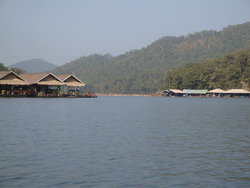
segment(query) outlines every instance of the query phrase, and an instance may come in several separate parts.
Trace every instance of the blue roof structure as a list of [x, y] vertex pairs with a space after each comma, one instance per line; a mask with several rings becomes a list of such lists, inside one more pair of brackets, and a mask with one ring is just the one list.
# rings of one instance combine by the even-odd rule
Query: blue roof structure
[[203, 94], [203, 95], [207, 94], [208, 90], [191, 90], [185, 89], [181, 92], [184, 94]]

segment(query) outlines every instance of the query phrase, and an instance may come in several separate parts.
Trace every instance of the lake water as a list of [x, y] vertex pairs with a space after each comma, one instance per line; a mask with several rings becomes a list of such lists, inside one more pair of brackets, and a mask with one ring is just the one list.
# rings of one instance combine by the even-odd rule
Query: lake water
[[250, 99], [179, 98], [142, 97], [101, 97], [94, 99], [52, 99], [30, 98], [0, 98], [0, 187], [32, 188], [43, 187], [102, 187], [112, 188], [123, 187], [140, 187], [144, 188], [169, 187], [250, 187]]

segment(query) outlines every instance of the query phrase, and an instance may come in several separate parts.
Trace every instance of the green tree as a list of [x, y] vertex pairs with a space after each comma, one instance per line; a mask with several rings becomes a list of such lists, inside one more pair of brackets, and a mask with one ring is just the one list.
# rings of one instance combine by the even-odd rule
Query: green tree
[[209, 60], [205, 63], [201, 64], [198, 63], [188, 64], [182, 67], [175, 69], [166, 71], [165, 80], [165, 88], [190, 89], [209, 89], [220, 88], [224, 89], [239, 88], [250, 88], [250, 48], [249, 50], [243, 51], [236, 53], [227, 55], [221, 59]]
[[9, 68], [5, 67], [3, 63], [0, 63], [0, 71], [7, 71], [8, 69]]

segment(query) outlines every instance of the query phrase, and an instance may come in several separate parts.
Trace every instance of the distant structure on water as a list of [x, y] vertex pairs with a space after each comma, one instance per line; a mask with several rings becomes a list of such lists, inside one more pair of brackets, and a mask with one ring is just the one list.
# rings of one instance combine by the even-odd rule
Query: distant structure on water
[[59, 75], [55, 75], [52, 73], [27, 73], [18, 75], [18, 74], [12, 71], [0, 71], [0, 96], [5, 97], [96, 97], [96, 96], [88, 92], [84, 94], [80, 94], [80, 88], [84, 87], [86, 83], [84, 83], [74, 75], [67, 74]]
[[162, 96], [169, 97], [250, 97], [250, 92], [246, 90], [242, 89], [231, 89], [226, 91], [221, 89], [216, 89], [208, 91], [209, 90], [192, 90], [186, 89], [182, 90], [176, 89], [170, 89], [162, 91]]

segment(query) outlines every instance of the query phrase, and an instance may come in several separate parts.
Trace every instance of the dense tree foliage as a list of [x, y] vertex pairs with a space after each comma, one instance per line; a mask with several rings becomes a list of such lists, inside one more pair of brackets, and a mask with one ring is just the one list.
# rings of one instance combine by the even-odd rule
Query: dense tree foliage
[[164, 72], [167, 70], [178, 67], [188, 63], [204, 63], [207, 59], [223, 57], [223, 55], [245, 49], [250, 46], [250, 22], [247, 23], [228, 27], [219, 32], [215, 31], [204, 31], [177, 37], [164, 37], [154, 42], [150, 45], [139, 50], [134, 50], [118, 56], [113, 57], [109, 54], [103, 55], [94, 55], [83, 57], [55, 69], [54, 73], [73, 73], [87, 84], [87, 89], [94, 92], [111, 93], [151, 93], [161, 89], [164, 84]]
[[210, 60], [202, 64], [188, 64], [184, 66], [173, 70], [169, 70], [166, 72], [165, 83], [165, 88], [190, 89], [210, 89], [219, 88], [226, 89], [237, 88], [241, 88], [250, 89], [250, 50], [247, 50], [225, 56], [222, 59]]

